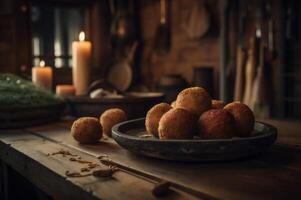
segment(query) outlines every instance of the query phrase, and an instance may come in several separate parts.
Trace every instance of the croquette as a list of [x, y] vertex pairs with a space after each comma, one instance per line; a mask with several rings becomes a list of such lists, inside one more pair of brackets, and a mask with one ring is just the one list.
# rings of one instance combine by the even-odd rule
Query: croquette
[[100, 124], [102, 125], [103, 129], [103, 133], [110, 137], [111, 137], [111, 130], [113, 126], [119, 123], [126, 121], [128, 118], [126, 112], [121, 109], [117, 108], [111, 108], [113, 109], [109, 109], [102, 113], [102, 114], [100, 117]]
[[178, 94], [176, 101], [176, 108], [179, 108], [184, 109], [198, 116], [199, 116], [204, 112], [210, 109], [211, 107], [211, 98], [207, 92], [206, 91], [206, 90], [200, 87], [193, 87], [185, 89]]
[[196, 127], [197, 117], [193, 114], [186, 110], [179, 108], [175, 108], [177, 109], [172, 109], [167, 112], [162, 116], [160, 121], [158, 130], [159, 132], [159, 138], [162, 139], [192, 139], [194, 135], [195, 135], [197, 131]]
[[237, 130], [236, 132], [239, 137], [249, 137], [254, 128], [255, 118], [253, 113], [251, 109], [246, 105], [240, 102], [233, 102], [228, 104], [223, 108], [232, 114], [235, 120], [235, 125]]
[[102, 127], [100, 124], [98, 119], [93, 117], [82, 117], [73, 122], [73, 124], [71, 128], [71, 133], [74, 139], [80, 143], [83, 144], [89, 144], [96, 143], [102, 136]]
[[163, 114], [164, 114], [172, 108], [169, 104], [165, 103], [161, 103], [154, 106], [148, 111], [146, 116], [145, 125], [147, 132], [148, 132], [153, 135], [157, 137], [158, 137], [158, 132], [159, 122]]
[[198, 133], [202, 139], [223, 139], [232, 138], [235, 134], [235, 122], [234, 118], [228, 111], [221, 109], [212, 109], [203, 113], [200, 117], [198, 121]]

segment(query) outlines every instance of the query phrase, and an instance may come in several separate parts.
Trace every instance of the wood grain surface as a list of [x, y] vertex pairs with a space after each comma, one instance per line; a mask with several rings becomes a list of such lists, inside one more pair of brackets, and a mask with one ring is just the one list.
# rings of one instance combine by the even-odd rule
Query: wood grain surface
[[[0, 158], [22, 174], [43, 190], [55, 196], [61, 197], [89, 199], [93, 198], [112, 199], [152, 199], [151, 190], [154, 184], [159, 180], [168, 180], [174, 184], [173, 193], [165, 198], [174, 199], [191, 199], [196, 198], [209, 199], [300, 199], [301, 195], [300, 187], [301, 181], [301, 154], [300, 141], [284, 145], [276, 144], [267, 152], [259, 157], [229, 162], [201, 163], [191, 163], [166, 161], [139, 156], [131, 153], [117, 145], [112, 139], [102, 139], [97, 145], [79, 145], [70, 135], [71, 122], [67, 121], [18, 131], [1, 131], [0, 138]], [[97, 161], [97, 157], [106, 155], [116, 164], [127, 170], [116, 173], [113, 180], [103, 180], [95, 177], [73, 178], [66, 178], [65, 171], [78, 169], [78, 166], [60, 155], [52, 156], [45, 155], [62, 148], [67, 149], [71, 152], [79, 155], [86, 159]], [[288, 141], [285, 133], [281, 127], [278, 138], [279, 142]]]
[[[67, 156], [57, 155], [47, 155], [50, 153], [56, 152], [62, 149], [70, 151], [70, 153], [78, 155], [84, 160], [100, 163], [96, 157], [87, 154], [76, 149], [72, 149], [62, 145], [28, 133], [19, 131], [9, 131], [1, 133], [0, 152], [0, 159], [23, 175], [39, 188], [49, 194], [55, 199], [142, 199], [155, 199], [151, 192], [155, 184], [152, 180], [144, 179], [122, 171], [117, 171], [112, 178], [97, 178], [92, 176], [73, 178], [66, 177], [65, 173], [67, 170], [71, 171], [79, 171], [84, 164], [71, 162]], [[173, 189], [165, 199], [195, 199], [197, 198], [181, 191]]]

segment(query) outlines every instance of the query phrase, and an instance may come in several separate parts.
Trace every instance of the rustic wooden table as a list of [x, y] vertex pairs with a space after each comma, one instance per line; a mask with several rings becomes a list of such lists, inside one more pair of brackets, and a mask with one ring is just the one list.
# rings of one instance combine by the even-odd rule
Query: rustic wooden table
[[[2, 197], [9, 199], [9, 192], [5, 186], [7, 166], [21, 174], [38, 188], [56, 199], [155, 199], [151, 191], [155, 184], [162, 179], [172, 182], [171, 192], [162, 199], [301, 199], [301, 122], [266, 121], [278, 127], [279, 131], [277, 143], [266, 153], [257, 157], [237, 161], [217, 163], [189, 163], [164, 161], [135, 155], [121, 148], [111, 139], [103, 140], [95, 145], [79, 145], [70, 137], [70, 121], [64, 121], [48, 125], [18, 130], [0, 130], [0, 153], [2, 177], [0, 182]], [[98, 157], [106, 156], [122, 169], [113, 174], [113, 178], [102, 178], [91, 176], [71, 178], [66, 176], [66, 171], [78, 171], [86, 164], [70, 161], [70, 156], [56, 155], [48, 155], [59, 150], [65, 150], [73, 154], [80, 155], [81, 159], [101, 164]]]

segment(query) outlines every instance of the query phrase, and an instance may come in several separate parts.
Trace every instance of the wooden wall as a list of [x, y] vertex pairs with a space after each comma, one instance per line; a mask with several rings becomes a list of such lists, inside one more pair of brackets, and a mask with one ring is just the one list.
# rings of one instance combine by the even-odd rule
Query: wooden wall
[[[187, 23], [187, 16], [195, 6], [203, 5], [204, 1], [190, 0], [170, 0], [171, 6], [170, 12], [171, 18], [171, 48], [169, 53], [163, 56], [158, 55], [152, 57], [150, 67], [154, 76], [154, 81], [157, 82], [163, 75], [170, 74], [182, 74], [185, 79], [190, 83], [192, 82], [193, 74], [193, 67], [212, 67], [216, 72], [220, 63], [219, 52], [219, 4], [219, 0], [207, 0], [205, 5], [210, 14], [210, 27], [208, 33], [202, 38], [193, 40], [188, 37], [184, 30]], [[147, 69], [147, 57], [154, 39], [157, 27], [158, 27], [160, 19], [160, 1], [146, 0], [141, 3], [140, 19], [142, 32], [142, 38], [144, 42], [143, 59], [141, 67], [142, 69], [142, 76], [147, 80], [150, 75]]]
[[30, 68], [30, 55], [31, 49], [29, 35], [30, 28], [29, 27], [29, 17], [28, 13], [29, 9], [26, 1], [22, 0], [10, 1], [12, 0], [1, 0], [0, 3], [0, 73], [12, 73], [25, 74]]
[[14, 38], [15, 30], [15, 21], [13, 16], [14, 10], [14, 6], [15, 6], [13, 2], [8, 0], [3, 0], [1, 1], [0, 2], [0, 52], [0, 72], [9, 72], [13, 71], [14, 72], [16, 70], [15, 65], [15, 59], [16, 59], [13, 53], [15, 52], [15, 36]]

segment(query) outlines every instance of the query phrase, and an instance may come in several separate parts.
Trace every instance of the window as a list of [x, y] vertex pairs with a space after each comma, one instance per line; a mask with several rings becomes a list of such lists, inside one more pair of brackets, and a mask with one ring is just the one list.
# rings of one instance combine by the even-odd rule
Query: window
[[72, 43], [74, 40], [78, 40], [78, 35], [80, 31], [87, 29], [87, 22], [86, 18], [88, 10], [82, 6], [73, 7], [69, 6], [45, 5], [32, 5], [31, 8], [32, 51], [32, 65], [35, 66], [39, 65], [40, 61], [43, 60], [47, 63], [45, 64], [52, 66], [56, 68], [67, 68], [72, 66]]

